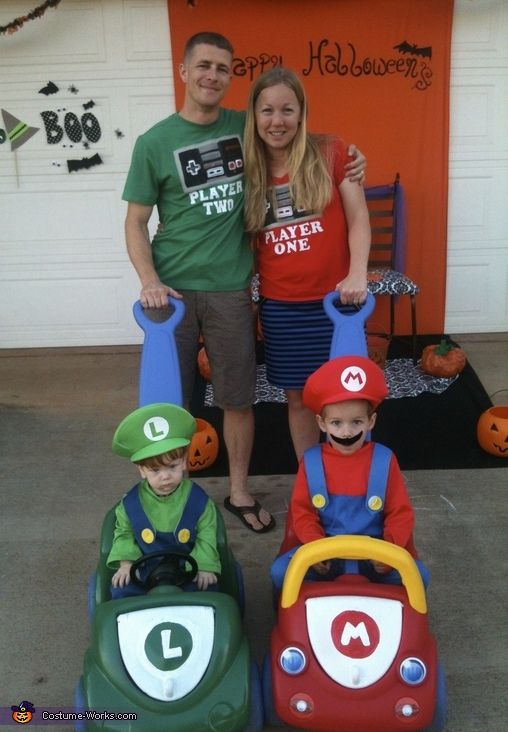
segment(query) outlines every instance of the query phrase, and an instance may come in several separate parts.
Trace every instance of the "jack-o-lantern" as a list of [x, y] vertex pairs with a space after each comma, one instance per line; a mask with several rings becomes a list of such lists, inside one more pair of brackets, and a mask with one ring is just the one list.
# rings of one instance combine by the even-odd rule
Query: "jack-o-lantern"
[[217, 457], [219, 448], [219, 439], [216, 431], [210, 423], [200, 418], [196, 418], [197, 429], [189, 446], [188, 457], [188, 467], [190, 472], [196, 472], [210, 467], [215, 461]]
[[484, 412], [480, 417], [477, 424], [477, 438], [479, 443], [483, 450], [495, 456], [508, 458], [508, 406], [493, 406]]
[[198, 367], [200, 373], [203, 378], [207, 381], [211, 381], [211, 369], [206, 349], [203, 345], [199, 350], [197, 359]]
[[29, 702], [21, 702], [20, 706], [11, 706], [12, 714], [12, 718], [16, 723], [21, 724], [25, 724], [29, 723], [32, 719], [35, 709], [33, 705]]

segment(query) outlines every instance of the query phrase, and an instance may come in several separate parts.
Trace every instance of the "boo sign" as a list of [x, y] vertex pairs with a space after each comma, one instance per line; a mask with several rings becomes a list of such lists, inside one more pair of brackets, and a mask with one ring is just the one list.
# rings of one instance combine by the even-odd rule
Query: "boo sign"
[[100, 124], [97, 118], [92, 112], [86, 111], [80, 116], [72, 111], [66, 111], [62, 118], [57, 111], [42, 111], [41, 115], [44, 125], [46, 133], [47, 143], [52, 145], [60, 143], [65, 136], [73, 143], [78, 143], [84, 139], [89, 142], [98, 142], [102, 134]]

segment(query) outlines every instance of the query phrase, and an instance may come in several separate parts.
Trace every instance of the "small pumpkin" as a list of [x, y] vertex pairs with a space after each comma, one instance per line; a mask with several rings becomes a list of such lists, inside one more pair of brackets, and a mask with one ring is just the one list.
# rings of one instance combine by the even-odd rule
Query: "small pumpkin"
[[24, 710], [22, 711], [14, 711], [12, 714], [12, 719], [16, 722], [20, 724], [26, 724], [30, 722], [33, 716], [32, 712]]
[[189, 446], [188, 457], [188, 467], [190, 472], [196, 472], [210, 467], [215, 461], [217, 457], [219, 448], [219, 439], [216, 431], [212, 425], [204, 419], [196, 418], [196, 422], [197, 426], [196, 431]]
[[443, 338], [438, 345], [429, 345], [423, 349], [421, 360], [421, 367], [424, 372], [439, 377], [445, 377], [449, 378], [458, 374], [464, 369], [466, 362], [466, 356], [463, 350], [457, 346], [453, 346], [446, 338]]
[[211, 382], [211, 369], [206, 349], [203, 345], [199, 350], [197, 359], [198, 367], [200, 373], [203, 378], [207, 381]]
[[19, 706], [11, 706], [12, 714], [12, 718], [16, 723], [21, 724], [27, 724], [32, 720], [33, 714], [35, 711], [34, 705], [27, 701], [23, 701]]
[[508, 406], [493, 406], [482, 413], [477, 424], [477, 439], [482, 449], [491, 454], [500, 457], [508, 458]]

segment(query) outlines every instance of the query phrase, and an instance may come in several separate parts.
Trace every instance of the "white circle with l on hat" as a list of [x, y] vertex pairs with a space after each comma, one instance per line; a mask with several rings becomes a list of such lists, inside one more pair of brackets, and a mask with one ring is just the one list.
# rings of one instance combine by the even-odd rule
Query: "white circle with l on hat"
[[159, 441], [164, 439], [169, 433], [169, 422], [164, 418], [159, 416], [155, 416], [144, 422], [143, 431], [148, 440], [153, 441]]
[[340, 380], [344, 389], [351, 392], [359, 392], [365, 387], [367, 380], [365, 371], [359, 366], [352, 365], [345, 368], [340, 375]]

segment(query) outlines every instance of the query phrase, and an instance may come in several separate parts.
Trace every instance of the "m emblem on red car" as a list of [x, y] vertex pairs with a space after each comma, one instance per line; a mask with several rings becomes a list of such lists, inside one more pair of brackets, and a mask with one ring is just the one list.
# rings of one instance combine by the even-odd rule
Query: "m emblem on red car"
[[378, 646], [380, 638], [380, 632], [378, 626], [372, 617], [363, 612], [358, 611], [348, 610], [337, 615], [334, 619], [331, 625], [331, 634], [333, 643], [339, 652], [348, 657], [357, 659], [369, 657], [375, 650]]

